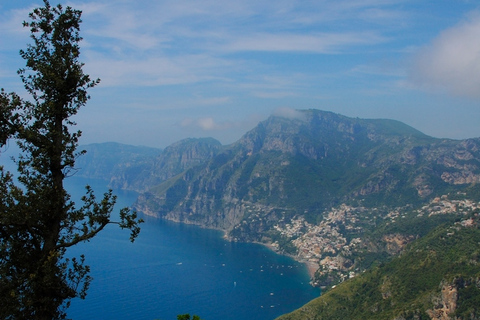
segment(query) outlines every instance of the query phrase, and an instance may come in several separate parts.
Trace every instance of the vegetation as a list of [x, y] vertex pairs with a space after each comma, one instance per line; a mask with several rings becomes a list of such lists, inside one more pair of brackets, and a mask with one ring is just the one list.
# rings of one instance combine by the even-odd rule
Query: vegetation
[[7, 93], [2, 89], [0, 96], [0, 146], [7, 144], [9, 139], [16, 139], [23, 153], [16, 161], [18, 168], [17, 183], [9, 173], [0, 168], [0, 284], [0, 319], [61, 319], [66, 317], [66, 310], [71, 299], [77, 297], [84, 298], [90, 282], [89, 267], [84, 264], [84, 257], [65, 259], [66, 249], [94, 237], [108, 224], [115, 223], [122, 228], [130, 229], [132, 242], [139, 233], [138, 221], [135, 212], [131, 212], [126, 208], [120, 210], [120, 222], [114, 222], [110, 218], [116, 199], [110, 190], [101, 200], [97, 200], [92, 189], [87, 186], [81, 207], [75, 207], [64, 187], [64, 181], [74, 170], [75, 159], [83, 153], [76, 151], [81, 131], [69, 132], [75, 124], [71, 119], [88, 100], [87, 90], [98, 84], [99, 80], [92, 80], [82, 71], [83, 63], [79, 62], [81, 11], [59, 5], [54, 7], [44, 0], [44, 7], [34, 9], [30, 16], [30, 22], [24, 22], [24, 26], [30, 28], [33, 43], [19, 53], [26, 61], [26, 67], [18, 72], [32, 101], [23, 100], [15, 93]]
[[[281, 316], [278, 320], [312, 319], [430, 319], [429, 312], [443, 312], [442, 308], [446, 305], [457, 305], [449, 310], [460, 319], [477, 319], [480, 315], [480, 270], [478, 266], [480, 262], [480, 219], [477, 212], [472, 217], [456, 223], [441, 226], [411, 244], [403, 254], [387, 263], [372, 269], [331, 289], [320, 297], [288, 315]], [[450, 291], [457, 291], [459, 296], [445, 294]]]
[[190, 314], [185, 314], [183, 315], [179, 315], [177, 316], [177, 320], [191, 320], [189, 319], [196, 320], [201, 320], [200, 316], [194, 315], [191, 319]]

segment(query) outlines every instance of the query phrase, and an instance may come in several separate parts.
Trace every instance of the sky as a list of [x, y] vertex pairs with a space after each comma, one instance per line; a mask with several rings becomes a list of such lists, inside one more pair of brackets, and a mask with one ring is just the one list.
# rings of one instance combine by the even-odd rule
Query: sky
[[[260, 122], [280, 110], [299, 109], [320, 109], [358, 118], [385, 118], [399, 120], [433, 137], [460, 139], [480, 137], [480, 1], [450, 0], [313, 0], [157, 0], [74, 0], [61, 3], [82, 11], [80, 60], [85, 63], [84, 70], [92, 79], [100, 78], [102, 83], [89, 91], [91, 99], [75, 118], [82, 133], [81, 144], [112, 141], [128, 144], [163, 148], [182, 139], [192, 137], [213, 137], [225, 145], [234, 142]], [[26, 65], [18, 53], [30, 43], [28, 28], [21, 27], [31, 9], [44, 5], [42, 0], [0, 0], [0, 86], [8, 92], [15, 91], [28, 99], [16, 70]]]

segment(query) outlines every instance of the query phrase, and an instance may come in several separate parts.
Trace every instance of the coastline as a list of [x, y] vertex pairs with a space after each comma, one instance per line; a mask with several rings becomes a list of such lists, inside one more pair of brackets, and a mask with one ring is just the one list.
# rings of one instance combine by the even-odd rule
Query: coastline
[[[313, 283], [313, 279], [316, 272], [319, 268], [319, 266], [317, 263], [300, 259], [296, 256], [289, 254], [279, 252], [276, 247], [269, 243], [262, 242], [256, 241], [247, 241], [247, 243], [255, 243], [266, 247], [270, 250], [277, 254], [290, 257], [296, 261], [305, 265], [307, 269], [308, 274], [311, 281], [310, 284], [314, 287]], [[158, 219], [164, 219], [176, 223], [192, 225], [195, 225], [201, 228], [207, 229], [216, 230], [223, 232], [223, 238], [227, 241], [236, 241], [228, 236], [228, 231], [220, 228], [210, 227], [202, 226], [204, 225], [188, 222], [175, 220], [163, 217], [159, 217], [158, 215], [146, 213], [143, 211], [139, 211], [146, 215]]]
[[[308, 274], [310, 278], [312, 286], [314, 286], [312, 281], [316, 272], [319, 268], [319, 266], [316, 262], [306, 261], [302, 259], [298, 259], [298, 257], [289, 254], [281, 253], [273, 246], [269, 243], [264, 243], [256, 241], [255, 241], [251, 243], [254, 243], [259, 244], [264, 246], [266, 247], [277, 254], [290, 257], [296, 261], [305, 265], [307, 269]], [[225, 231], [224, 239], [228, 240], [228, 238]]]

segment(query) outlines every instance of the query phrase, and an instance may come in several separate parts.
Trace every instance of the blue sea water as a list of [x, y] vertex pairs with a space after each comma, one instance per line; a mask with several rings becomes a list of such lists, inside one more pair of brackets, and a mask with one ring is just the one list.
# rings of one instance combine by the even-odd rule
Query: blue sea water
[[[106, 320], [147, 319], [175, 320], [177, 315], [186, 313], [195, 314], [206, 320], [230, 319], [235, 320], [268, 320], [293, 310], [320, 295], [320, 290], [310, 286], [306, 267], [290, 258], [276, 254], [262, 245], [247, 243], [235, 243], [224, 240], [221, 232], [144, 216], [141, 234], [133, 244], [129, 242], [129, 232], [113, 225], [108, 227], [93, 240], [70, 249], [68, 254], [74, 256], [84, 253], [94, 279], [85, 300], [74, 299], [68, 313], [69, 317], [78, 320], [102, 319]], [[67, 187], [75, 200], [83, 194], [85, 184], [89, 183], [98, 193], [98, 197], [107, 190], [106, 182], [74, 178], [67, 179]], [[137, 199], [135, 192], [115, 191], [118, 197], [117, 209], [130, 205]]]

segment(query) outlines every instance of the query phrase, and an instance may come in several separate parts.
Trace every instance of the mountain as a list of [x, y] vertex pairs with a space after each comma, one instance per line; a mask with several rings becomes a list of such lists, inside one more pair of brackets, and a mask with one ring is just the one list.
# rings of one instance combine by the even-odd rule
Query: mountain
[[480, 223], [479, 214], [475, 213], [455, 223], [439, 226], [424, 237], [411, 243], [401, 255], [378, 267], [373, 268], [354, 278], [344, 282], [292, 313], [279, 317], [278, 320], [348, 319], [352, 320], [375, 319], [432, 319], [436, 320], [459, 319], [480, 319]]
[[315, 285], [327, 288], [401, 252], [408, 243], [426, 234], [439, 224], [453, 221], [460, 215], [469, 214], [477, 209], [480, 194], [480, 139], [454, 140], [432, 138], [398, 121], [358, 119], [318, 110], [303, 110], [287, 117], [273, 116], [264, 121], [233, 144], [216, 150], [193, 166], [157, 185], [152, 182], [147, 190], [140, 195], [134, 207], [152, 216], [224, 230], [230, 239], [241, 241], [256, 241], [268, 244], [274, 249], [311, 263], [317, 270], [313, 281]]
[[85, 145], [78, 148], [87, 152], [76, 160], [77, 175], [85, 177], [96, 178], [108, 181], [111, 188], [127, 189], [142, 192], [190, 168], [200, 164], [212, 158], [223, 147], [218, 141], [212, 138], [204, 138], [198, 139], [188, 138], [175, 143], [162, 150], [155, 148], [131, 146], [113, 142]]
[[[257, 237], [275, 222], [281, 219], [301, 215], [311, 222], [320, 222], [326, 209], [345, 203], [361, 204], [368, 207], [399, 206], [422, 203], [437, 196], [456, 191], [480, 181], [480, 139], [460, 141], [433, 139], [397, 121], [352, 119], [331, 113], [314, 110], [299, 112], [296, 119], [272, 117], [261, 123], [232, 146], [217, 154], [208, 162], [153, 188], [139, 199], [137, 207], [153, 212], [158, 216], [233, 231], [234, 227], [241, 228], [242, 222], [257, 219], [266, 220]], [[249, 232], [245, 235], [239, 230], [235, 230], [234, 237], [258, 239]]]
[[151, 186], [155, 186], [191, 168], [204, 163], [216, 155], [223, 147], [220, 142], [212, 138], [188, 138], [175, 143], [165, 148], [162, 152], [155, 155], [155, 157], [149, 157], [148, 161], [140, 163], [136, 165], [127, 167], [123, 171], [116, 175], [112, 175], [110, 179], [110, 186], [116, 188], [130, 189], [139, 192], [147, 191]]
[[151, 158], [160, 153], [160, 149], [138, 146], [134, 146], [111, 142], [105, 143], [98, 143], [79, 146], [78, 151], [84, 150], [86, 153], [77, 158], [75, 164], [76, 171], [77, 176], [96, 178], [109, 181], [115, 176], [121, 174], [132, 167], [137, 167], [149, 163]]

